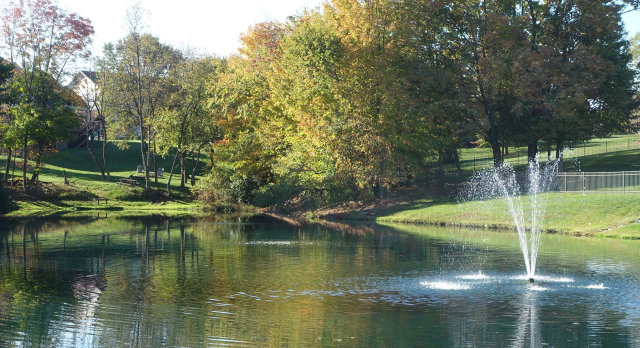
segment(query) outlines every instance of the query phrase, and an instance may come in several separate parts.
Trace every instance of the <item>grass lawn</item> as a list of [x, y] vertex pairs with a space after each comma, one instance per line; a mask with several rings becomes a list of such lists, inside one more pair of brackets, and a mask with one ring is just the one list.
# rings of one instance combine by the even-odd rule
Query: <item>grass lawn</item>
[[[544, 230], [568, 233], [591, 233], [598, 234], [604, 230], [630, 224], [640, 218], [640, 195], [632, 194], [574, 194], [550, 193], [545, 213]], [[422, 199], [384, 211], [379, 211], [377, 221], [384, 222], [424, 223], [455, 225], [485, 226], [504, 228], [513, 228], [515, 225], [509, 211], [508, 206], [504, 200], [470, 201], [459, 203], [436, 200]], [[522, 200], [526, 212], [528, 208], [529, 199], [525, 195]]]
[[576, 164], [568, 163], [565, 166], [564, 171], [570, 171], [579, 169], [584, 172], [597, 172], [636, 171], [640, 171], [640, 149], [634, 149], [636, 150], [631, 150], [605, 153], [580, 157]]
[[621, 227], [616, 228], [596, 234], [596, 236], [603, 237], [617, 238], [624, 239], [640, 239], [640, 223], [635, 222]]
[[[580, 169], [583, 171], [605, 171], [640, 170], [640, 165], [629, 167], [634, 169], [614, 169], [619, 167], [628, 168], [624, 165], [618, 166], [615, 161], [608, 161], [609, 158], [614, 160], [623, 158], [625, 154], [639, 155], [637, 158], [640, 164], [640, 136], [636, 134], [618, 135], [606, 138], [593, 139], [586, 143], [577, 144], [573, 145], [573, 150], [565, 152], [565, 161], [566, 165], [565, 170], [574, 170], [578, 168], [570, 162], [580, 163]], [[492, 148], [471, 148], [461, 149], [460, 161], [462, 170], [469, 171], [482, 168], [492, 165]], [[504, 159], [516, 167], [523, 167], [527, 162], [527, 147], [512, 147], [508, 149], [510, 154]], [[546, 159], [546, 145], [542, 141], [539, 145], [539, 149]], [[552, 156], [555, 156], [555, 145], [552, 145]], [[602, 164], [594, 163], [601, 159], [606, 159]], [[612, 168], [608, 170], [601, 168], [608, 168]], [[624, 161], [631, 162], [631, 159]]]
[[[45, 193], [41, 196], [23, 196], [20, 189], [14, 189], [13, 195], [20, 209], [12, 214], [28, 214], [44, 210], [87, 209], [134, 210], [160, 210], [195, 209], [199, 207], [198, 203], [193, 201], [189, 184], [183, 188], [179, 187], [180, 181], [179, 167], [175, 169], [171, 182], [172, 196], [169, 200], [162, 197], [166, 189], [173, 158], [165, 158], [157, 157], [157, 166], [165, 169], [165, 174], [155, 184], [155, 179], [151, 179], [152, 192], [147, 192], [143, 189], [144, 179], [142, 174], [136, 174], [136, 166], [142, 164], [139, 141], [130, 143], [129, 149], [119, 149], [114, 143], [108, 143], [106, 153], [112, 181], [103, 180], [97, 167], [86, 147], [61, 150], [56, 158], [48, 159], [40, 175], [40, 180], [45, 183], [44, 188]], [[131, 187], [118, 184], [120, 178], [126, 178], [131, 175], [138, 176], [139, 187]], [[102, 145], [95, 142], [92, 148], [102, 165]], [[196, 174], [196, 180], [200, 177], [206, 164], [206, 157], [201, 155], [199, 168]], [[109, 199], [108, 205], [98, 206], [95, 197], [103, 197]], [[71, 185], [64, 185], [63, 170], [64, 170]], [[21, 168], [16, 168], [15, 177], [21, 178]], [[188, 158], [189, 174], [193, 165], [192, 159]], [[4, 165], [5, 157], [1, 157], [0, 162]], [[17, 158], [17, 163], [21, 163], [21, 158]]]

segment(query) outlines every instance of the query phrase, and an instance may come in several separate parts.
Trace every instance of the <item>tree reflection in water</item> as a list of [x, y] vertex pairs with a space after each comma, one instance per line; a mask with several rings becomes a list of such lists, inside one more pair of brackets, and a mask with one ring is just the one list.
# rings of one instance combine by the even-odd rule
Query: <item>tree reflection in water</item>
[[[613, 261], [628, 264], [623, 273], [612, 274], [619, 290], [589, 290], [557, 284], [558, 292], [536, 292], [527, 284], [514, 283], [506, 278], [466, 280], [471, 285], [454, 291], [420, 286], [427, 279], [461, 280], [455, 275], [476, 273], [480, 267], [487, 274], [512, 274], [523, 269], [515, 234], [428, 228], [407, 232], [394, 227], [356, 226], [341, 223], [311, 224], [230, 218], [193, 219], [187, 218], [111, 218], [29, 219], [0, 225], [0, 296], [0, 346], [22, 345], [29, 346], [192, 346], [221, 345], [309, 346], [346, 344], [356, 346], [497, 346], [536, 347], [546, 343], [558, 346], [628, 346], [637, 341], [636, 331], [618, 324], [629, 315], [623, 309], [616, 311], [593, 305], [597, 301], [622, 299], [639, 279], [638, 245], [626, 242], [568, 239], [558, 236], [546, 236], [545, 246], [566, 245], [560, 253], [544, 256], [553, 263], [540, 265], [548, 272], [566, 272], [577, 277], [607, 276], [589, 271], [591, 264], [604, 262], [592, 255], [610, 255]], [[573, 327], [571, 323], [588, 318], [592, 324]], [[563, 308], [563, 318], [559, 319], [552, 310]]]

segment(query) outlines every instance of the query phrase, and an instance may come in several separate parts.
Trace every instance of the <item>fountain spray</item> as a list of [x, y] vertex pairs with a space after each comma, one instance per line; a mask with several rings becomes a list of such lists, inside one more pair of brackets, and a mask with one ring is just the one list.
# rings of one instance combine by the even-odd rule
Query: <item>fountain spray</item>
[[[468, 197], [474, 199], [501, 199], [505, 201], [512, 217], [518, 234], [520, 247], [524, 257], [525, 266], [529, 282], [534, 282], [538, 251], [548, 196], [548, 192], [555, 188], [559, 161], [557, 160], [540, 163], [538, 155], [528, 163], [525, 173], [518, 175], [509, 163], [504, 163], [498, 166], [475, 173], [470, 180], [467, 192]], [[523, 199], [529, 199], [526, 212]]]

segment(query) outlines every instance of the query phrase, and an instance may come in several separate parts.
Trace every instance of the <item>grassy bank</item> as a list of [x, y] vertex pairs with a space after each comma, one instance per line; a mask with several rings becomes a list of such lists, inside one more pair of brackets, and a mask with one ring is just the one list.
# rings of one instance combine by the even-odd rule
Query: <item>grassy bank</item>
[[[544, 231], [555, 232], [629, 238], [640, 237], [640, 226], [634, 223], [640, 219], [640, 195], [630, 194], [591, 194], [587, 195], [575, 194], [549, 193], [544, 218]], [[514, 222], [509, 211], [509, 207], [505, 200], [470, 201], [458, 203], [434, 199], [421, 199], [399, 205], [379, 212], [376, 220], [380, 222], [423, 223], [433, 224], [492, 227], [497, 228], [514, 228]], [[526, 196], [521, 198], [526, 213], [530, 208], [530, 199]]]
[[[129, 148], [121, 149], [112, 143], [107, 144], [106, 154], [111, 176], [111, 181], [102, 179], [99, 169], [86, 147], [61, 150], [55, 158], [48, 159], [40, 175], [40, 179], [43, 183], [39, 192], [24, 194], [19, 186], [11, 191], [16, 209], [7, 216], [18, 216], [47, 213], [53, 211], [82, 210], [130, 211], [176, 211], [180, 210], [195, 211], [203, 207], [192, 198], [189, 184], [180, 188], [180, 179], [179, 168], [176, 168], [171, 182], [172, 196], [167, 196], [166, 189], [173, 157], [163, 158], [157, 156], [157, 167], [166, 169], [164, 176], [151, 182], [151, 191], [144, 190], [144, 179], [141, 174], [136, 174], [136, 167], [141, 164], [140, 142], [131, 142]], [[138, 181], [139, 186], [135, 187], [120, 185], [118, 180], [132, 176]], [[96, 142], [92, 148], [102, 165], [102, 146]], [[20, 165], [22, 161], [19, 157], [16, 162], [15, 178], [21, 179], [22, 170]], [[195, 178], [199, 179], [207, 159], [202, 157]], [[195, 162], [188, 158], [188, 168], [190, 174]], [[101, 201], [99, 206], [96, 198], [107, 198], [107, 204]], [[64, 184], [63, 170], [69, 181], [69, 185]], [[0, 163], [5, 164], [6, 157], [0, 157]]]

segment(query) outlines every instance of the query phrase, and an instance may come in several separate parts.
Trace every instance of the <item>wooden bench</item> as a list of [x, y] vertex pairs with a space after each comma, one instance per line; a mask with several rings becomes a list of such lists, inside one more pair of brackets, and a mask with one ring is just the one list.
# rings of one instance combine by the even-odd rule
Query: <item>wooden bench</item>
[[136, 186], [138, 185], [138, 181], [134, 179], [122, 178], [120, 180], [120, 184], [131, 186]]
[[104, 201], [106, 206], [107, 204], [108, 206], [108, 200], [107, 198], [97, 197], [96, 198], [97, 204], [100, 205], [100, 201]]

